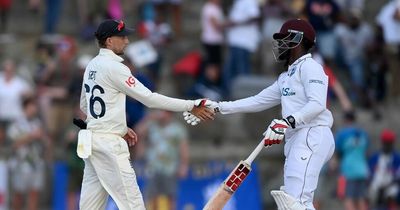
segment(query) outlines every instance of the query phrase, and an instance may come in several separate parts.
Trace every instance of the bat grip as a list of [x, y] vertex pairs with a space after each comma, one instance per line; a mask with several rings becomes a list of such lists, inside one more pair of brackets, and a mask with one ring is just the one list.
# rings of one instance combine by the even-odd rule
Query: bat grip
[[257, 146], [244, 162], [245, 162], [250, 165], [251, 165], [254, 160], [256, 157], [260, 152], [264, 146], [264, 140], [261, 140], [259, 144]]

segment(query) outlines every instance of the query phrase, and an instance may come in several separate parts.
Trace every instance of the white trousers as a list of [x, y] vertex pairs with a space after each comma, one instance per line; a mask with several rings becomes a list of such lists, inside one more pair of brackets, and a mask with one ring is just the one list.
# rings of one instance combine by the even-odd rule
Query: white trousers
[[317, 188], [318, 178], [322, 167], [332, 156], [334, 151], [335, 145], [333, 136], [330, 128], [326, 126], [315, 126], [317, 127], [302, 128], [292, 133], [288, 133], [286, 137], [286, 143], [284, 149], [285, 156], [284, 175], [284, 191], [308, 208], [306, 210], [315, 210], [313, 203], [314, 192]]
[[120, 210], [145, 210], [145, 206], [143, 200], [142, 195], [137, 184], [136, 177], [134, 170], [131, 166], [129, 160], [130, 155], [127, 144], [120, 136], [109, 134], [97, 134], [93, 133], [92, 138], [92, 154], [89, 158], [85, 159], [85, 166], [82, 184], [80, 203], [80, 210], [104, 210], [108, 199], [108, 195], [110, 195], [117, 205]]

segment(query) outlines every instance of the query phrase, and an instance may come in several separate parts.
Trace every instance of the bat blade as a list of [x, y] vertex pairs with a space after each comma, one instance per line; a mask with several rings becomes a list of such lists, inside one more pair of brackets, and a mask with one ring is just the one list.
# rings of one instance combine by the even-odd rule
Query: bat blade
[[234, 193], [239, 187], [251, 171], [251, 166], [244, 161], [240, 161], [239, 163], [217, 190], [217, 191], [214, 195], [207, 203], [203, 209], [204, 210], [221, 210], [230, 199]]

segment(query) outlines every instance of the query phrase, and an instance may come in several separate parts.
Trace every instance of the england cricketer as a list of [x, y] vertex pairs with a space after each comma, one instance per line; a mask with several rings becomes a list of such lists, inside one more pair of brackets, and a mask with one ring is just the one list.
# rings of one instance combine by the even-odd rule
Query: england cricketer
[[[306, 20], [295, 19], [285, 22], [282, 26], [280, 32], [273, 35], [274, 43], [274, 54], [276, 59], [283, 62], [288, 67], [287, 71], [280, 74], [276, 82], [263, 90], [258, 95], [230, 102], [212, 102], [210, 107], [223, 114], [227, 114], [243, 112], [258, 112], [280, 104], [282, 108], [282, 119], [273, 119], [264, 134], [264, 146], [270, 146], [274, 144], [278, 144], [285, 138], [286, 143], [284, 147], [285, 160], [284, 171], [284, 186], [279, 190], [271, 191], [279, 210], [314, 210], [313, 202], [314, 192], [317, 187], [319, 174], [322, 167], [331, 157], [334, 151], [334, 140], [331, 130], [333, 119], [332, 114], [326, 107], [328, 80], [321, 65], [314, 61], [309, 52], [315, 43], [315, 32], [312, 26]], [[197, 123], [196, 118], [186, 113], [185, 119], [193, 124]]]
[[113, 198], [120, 210], [141, 210], [145, 208], [141, 193], [138, 187], [134, 170], [130, 165], [127, 141], [130, 146], [137, 142], [137, 138], [132, 129], [126, 128], [125, 103], [126, 96], [132, 97], [149, 107], [173, 111], [190, 111], [203, 120], [213, 119], [214, 112], [204, 107], [205, 100], [184, 100], [172, 98], [159, 94], [151, 92], [132, 75], [128, 67], [121, 63], [124, 59], [120, 57], [129, 42], [128, 36], [133, 30], [126, 28], [123, 21], [105, 20], [98, 27], [95, 33], [100, 49], [99, 54], [88, 63], [84, 75], [80, 103], [80, 107], [87, 115], [87, 131], [91, 132], [78, 140], [84, 142], [77, 148], [89, 157], [84, 159], [85, 165], [80, 202], [80, 210], [97, 210], [104, 209], [109, 195]]

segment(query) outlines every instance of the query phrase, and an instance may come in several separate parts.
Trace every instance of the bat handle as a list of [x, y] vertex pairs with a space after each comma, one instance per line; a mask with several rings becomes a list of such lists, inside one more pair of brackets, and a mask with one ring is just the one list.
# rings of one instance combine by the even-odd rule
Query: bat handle
[[264, 140], [261, 140], [259, 144], [257, 146], [244, 162], [245, 162], [250, 165], [251, 165], [254, 160], [256, 157], [260, 152], [263, 149], [264, 145]]

